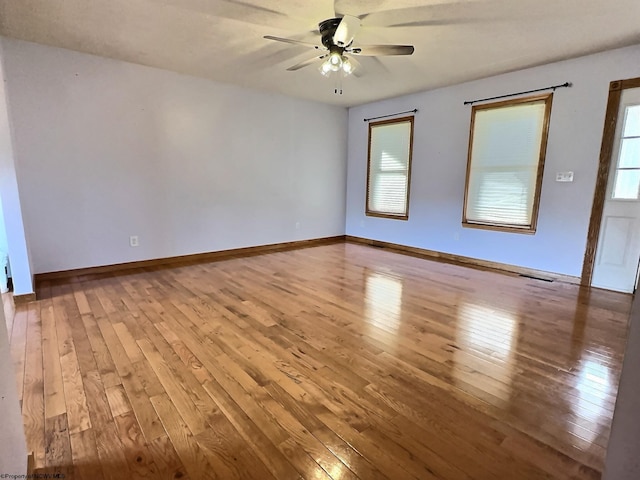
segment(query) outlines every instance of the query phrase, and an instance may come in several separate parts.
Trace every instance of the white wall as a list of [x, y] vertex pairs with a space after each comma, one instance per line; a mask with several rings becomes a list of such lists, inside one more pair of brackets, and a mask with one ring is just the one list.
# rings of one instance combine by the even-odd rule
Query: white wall
[[[640, 45], [498, 76], [477, 81], [352, 108], [349, 113], [348, 172], [346, 234], [503, 263], [580, 277], [593, 198], [604, 119], [610, 81], [640, 76]], [[554, 96], [537, 231], [535, 235], [498, 232], [461, 227], [471, 107], [462, 105], [464, 101], [561, 84], [566, 81], [572, 82], [574, 87], [557, 90]], [[365, 216], [365, 198], [368, 127], [363, 118], [419, 108], [415, 121], [409, 221], [383, 219]], [[574, 171], [574, 183], [555, 183], [555, 172]]]
[[7, 254], [8, 252], [8, 243], [6, 231], [5, 226], [4, 215], [2, 209], [1, 198], [0, 194], [0, 252]]
[[640, 363], [640, 295], [636, 295], [631, 314], [631, 322], [614, 414], [611, 433], [607, 451], [603, 480], [636, 480], [640, 478], [640, 371], [638, 367]]
[[10, 105], [7, 97], [4, 61], [4, 53], [0, 42], [0, 193], [2, 214], [6, 236], [7, 246], [11, 264], [14, 294], [19, 295], [34, 293], [30, 254], [26, 238], [19, 190], [17, 180], [9, 109]]
[[[3, 44], [15, 142], [15, 151], [26, 229], [32, 253], [34, 273], [54, 271], [344, 234], [347, 109], [231, 86], [151, 68], [5, 38]], [[129, 235], [139, 235], [140, 247], [129, 247]]]

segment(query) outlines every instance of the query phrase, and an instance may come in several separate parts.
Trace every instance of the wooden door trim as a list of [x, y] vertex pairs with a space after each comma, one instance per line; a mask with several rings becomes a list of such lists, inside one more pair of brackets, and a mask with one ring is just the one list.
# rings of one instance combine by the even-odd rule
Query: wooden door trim
[[581, 285], [590, 286], [592, 278], [596, 252], [604, 208], [612, 154], [615, 141], [615, 134], [617, 125], [618, 113], [622, 91], [626, 89], [640, 87], [640, 77], [631, 79], [611, 81], [609, 91], [608, 102], [605, 117], [596, 183], [585, 253], [581, 278]]

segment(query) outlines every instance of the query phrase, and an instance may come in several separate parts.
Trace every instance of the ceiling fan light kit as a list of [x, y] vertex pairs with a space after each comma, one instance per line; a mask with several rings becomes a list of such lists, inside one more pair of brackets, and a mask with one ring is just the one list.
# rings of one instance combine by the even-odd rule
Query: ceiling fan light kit
[[344, 56], [342, 58], [342, 70], [346, 75], [350, 75], [352, 73], [353, 69], [354, 68], [352, 63], [348, 57]]
[[321, 73], [325, 76], [329, 76], [335, 72], [340, 72], [344, 75], [350, 75], [353, 71], [354, 67], [353, 64], [347, 56], [339, 53], [340, 52], [336, 52], [329, 55], [327, 59], [320, 65], [319, 69]]
[[[347, 15], [325, 20], [319, 23], [322, 47], [313, 43], [268, 35], [263, 38], [286, 43], [311, 47], [317, 50], [323, 50], [328, 53], [301, 62], [288, 68], [289, 71], [295, 71], [314, 63], [319, 60], [323, 60], [319, 68], [320, 73], [327, 77], [337, 74], [339, 78], [350, 75], [358, 67], [358, 63], [345, 54], [368, 56], [401, 55], [411, 55], [414, 51], [414, 47], [410, 45], [374, 45], [353, 47], [354, 38], [361, 25], [360, 18]], [[335, 88], [335, 93], [342, 93], [342, 88]]]

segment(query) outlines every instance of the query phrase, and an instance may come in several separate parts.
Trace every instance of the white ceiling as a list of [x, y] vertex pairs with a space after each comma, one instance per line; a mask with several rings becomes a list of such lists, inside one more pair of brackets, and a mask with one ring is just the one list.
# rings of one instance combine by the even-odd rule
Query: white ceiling
[[[454, 0], [149, 0], [0, 0], [0, 34], [6, 36], [132, 62], [239, 85], [338, 105], [349, 106], [465, 81], [617, 47], [640, 43], [640, 0]], [[359, 57], [362, 68], [358, 77], [351, 76], [343, 82], [343, 95], [334, 95], [334, 81], [321, 75], [314, 65], [292, 72], [286, 71], [287, 67], [318, 54], [312, 49], [263, 39], [264, 34], [318, 42], [317, 26], [320, 21], [334, 17], [336, 13], [362, 17], [362, 26], [353, 44], [414, 44], [416, 52], [410, 57]]]

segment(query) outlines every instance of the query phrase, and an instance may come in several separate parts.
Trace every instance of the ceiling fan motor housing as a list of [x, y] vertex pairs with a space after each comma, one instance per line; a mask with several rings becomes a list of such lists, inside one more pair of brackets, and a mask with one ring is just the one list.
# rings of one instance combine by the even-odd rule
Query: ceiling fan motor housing
[[333, 40], [336, 30], [342, 19], [340, 18], [333, 18], [322, 21], [319, 25], [319, 29], [322, 39], [322, 43], [327, 49], [331, 50], [331, 47], [335, 46]]

